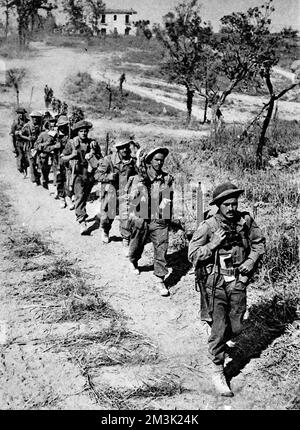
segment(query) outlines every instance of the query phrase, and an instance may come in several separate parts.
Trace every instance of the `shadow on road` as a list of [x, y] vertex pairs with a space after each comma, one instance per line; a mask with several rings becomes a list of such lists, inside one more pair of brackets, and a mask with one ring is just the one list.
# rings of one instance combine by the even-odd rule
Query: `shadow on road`
[[283, 335], [286, 329], [286, 325], [291, 323], [297, 319], [297, 312], [296, 304], [291, 300], [285, 300], [277, 295], [271, 300], [267, 300], [262, 303], [252, 306], [249, 310], [249, 316], [245, 324], [244, 330], [237, 340], [235, 348], [228, 350], [228, 355], [233, 359], [225, 368], [226, 377], [229, 381], [240, 373], [243, 368], [254, 358], [259, 358], [264, 350], [276, 339]]
[[170, 276], [166, 280], [166, 285], [169, 289], [173, 287], [188, 273], [192, 266], [188, 259], [188, 247], [187, 247], [168, 255], [167, 260], [168, 266], [173, 270]]

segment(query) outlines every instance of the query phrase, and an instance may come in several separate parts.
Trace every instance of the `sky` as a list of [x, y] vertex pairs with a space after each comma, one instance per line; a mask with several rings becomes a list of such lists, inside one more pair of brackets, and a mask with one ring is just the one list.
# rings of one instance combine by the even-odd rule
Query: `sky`
[[[151, 23], [160, 23], [163, 15], [174, 9], [174, 5], [178, 4], [179, 0], [104, 0], [106, 7], [111, 8], [117, 7], [121, 9], [132, 8], [139, 13], [135, 16], [135, 20], [144, 19], [149, 19]], [[203, 20], [211, 22], [215, 30], [218, 30], [219, 21], [221, 17], [234, 11], [246, 11], [249, 7], [258, 6], [264, 3], [264, 0], [198, 0], [201, 7]], [[300, 31], [300, 0], [273, 0], [275, 11], [272, 16], [272, 30], [276, 31], [289, 26]]]

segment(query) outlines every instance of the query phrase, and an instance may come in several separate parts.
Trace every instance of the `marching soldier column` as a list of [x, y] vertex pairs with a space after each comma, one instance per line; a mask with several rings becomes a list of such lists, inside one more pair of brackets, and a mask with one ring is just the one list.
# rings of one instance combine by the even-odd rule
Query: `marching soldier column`
[[[11, 127], [13, 150], [17, 160], [17, 168], [26, 180], [28, 167], [31, 182], [49, 191], [49, 177], [52, 172], [55, 199], [59, 200], [62, 209], [68, 207], [73, 210], [82, 235], [89, 235], [87, 202], [94, 185], [99, 184], [100, 194], [98, 214], [96, 218], [100, 227], [102, 244], [108, 245], [109, 235], [114, 219], [119, 215], [121, 236], [125, 255], [128, 259], [128, 269], [136, 275], [140, 275], [139, 261], [148, 240], [153, 244], [154, 274], [154, 284], [160, 296], [167, 297], [170, 293], [165, 282], [169, 272], [166, 259], [169, 243], [169, 232], [173, 216], [174, 178], [162, 169], [170, 151], [162, 146], [149, 151], [142, 150], [132, 136], [126, 141], [118, 141], [109, 154], [103, 158], [99, 143], [88, 135], [94, 125], [86, 120], [77, 121], [72, 127], [68, 116], [47, 112], [43, 115], [40, 111], [31, 111], [29, 120], [25, 108], [20, 107], [16, 110], [17, 116]], [[238, 199], [244, 191], [230, 183], [223, 183], [214, 190], [211, 205], [217, 205], [217, 213], [200, 224], [189, 245], [189, 258], [195, 268], [197, 285], [201, 295], [201, 319], [210, 325], [211, 331], [208, 343], [208, 351], [212, 366], [212, 380], [216, 390], [220, 395], [231, 397], [233, 393], [226, 378], [225, 355], [226, 349], [235, 347], [236, 339], [243, 329], [243, 320], [246, 309], [246, 296], [247, 286], [257, 267], [258, 263], [265, 251], [265, 238], [249, 213], [238, 211]]]

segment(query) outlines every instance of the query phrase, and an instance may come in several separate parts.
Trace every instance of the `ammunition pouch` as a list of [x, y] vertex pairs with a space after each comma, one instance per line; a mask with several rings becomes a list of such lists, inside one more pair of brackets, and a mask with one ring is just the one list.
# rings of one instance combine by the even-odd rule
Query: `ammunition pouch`
[[235, 277], [239, 276], [239, 269], [237, 268], [230, 268], [226, 269], [222, 268], [219, 268], [218, 272], [220, 275], [227, 276], [235, 276]]

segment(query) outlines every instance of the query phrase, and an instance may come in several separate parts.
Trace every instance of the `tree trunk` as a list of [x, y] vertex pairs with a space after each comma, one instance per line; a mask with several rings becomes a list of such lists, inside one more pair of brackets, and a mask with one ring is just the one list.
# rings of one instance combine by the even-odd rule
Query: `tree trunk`
[[187, 89], [187, 98], [186, 102], [187, 108], [187, 125], [189, 125], [191, 120], [192, 112], [193, 99], [194, 95], [194, 90], [191, 90], [188, 86]]
[[275, 97], [276, 96], [272, 95], [270, 101], [269, 108], [268, 106], [267, 114], [264, 120], [257, 148], [256, 157], [256, 166], [259, 170], [262, 167], [263, 163], [263, 150], [265, 143], [265, 138], [267, 130], [271, 120], [275, 102]]
[[17, 103], [17, 107], [19, 107], [19, 90], [20, 89], [16, 88], [16, 93]]
[[267, 114], [264, 120], [261, 133], [260, 135], [256, 153], [256, 166], [259, 170], [262, 167], [263, 163], [263, 150], [265, 143], [265, 138], [267, 130], [271, 120], [275, 103], [276, 97], [274, 93], [273, 86], [271, 81], [270, 70], [266, 70], [265, 79], [267, 87], [269, 92], [270, 98]]
[[204, 125], [207, 121], [207, 117], [208, 103], [208, 99], [206, 96], [205, 101], [204, 110], [203, 123]]
[[8, 36], [9, 20], [9, 12], [8, 5], [6, 2], [5, 18], [5, 38], [6, 40]]
[[21, 19], [20, 18], [18, 26], [19, 44], [21, 48], [24, 48], [26, 44], [26, 33], [25, 24], [23, 20]]

